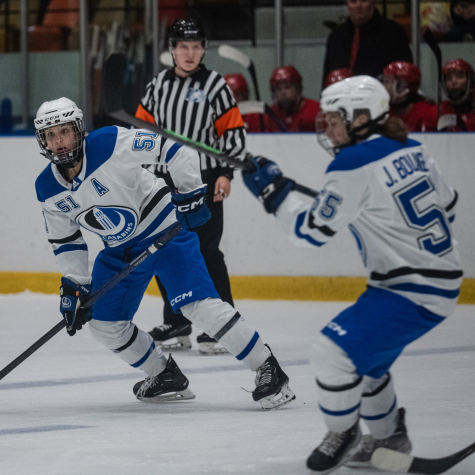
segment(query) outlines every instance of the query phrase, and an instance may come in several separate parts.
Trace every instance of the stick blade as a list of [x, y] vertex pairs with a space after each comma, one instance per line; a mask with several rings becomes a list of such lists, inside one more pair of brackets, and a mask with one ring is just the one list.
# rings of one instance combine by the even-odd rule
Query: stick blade
[[168, 68], [172, 68], [174, 67], [173, 58], [170, 52], [166, 51], [165, 51], [161, 53], [160, 58], [160, 63], [167, 67]]
[[373, 454], [371, 458], [371, 462], [373, 466], [382, 470], [403, 473], [408, 473], [414, 459], [414, 457], [410, 455], [398, 452], [385, 448], [377, 448]]
[[238, 104], [239, 112], [243, 115], [252, 113], [256, 113], [261, 114], [265, 113], [265, 105], [263, 102], [253, 101], [243, 101]]
[[239, 50], [229, 45], [220, 45], [218, 48], [218, 54], [222, 57], [237, 62], [247, 69], [251, 65], [251, 61], [249, 57]]

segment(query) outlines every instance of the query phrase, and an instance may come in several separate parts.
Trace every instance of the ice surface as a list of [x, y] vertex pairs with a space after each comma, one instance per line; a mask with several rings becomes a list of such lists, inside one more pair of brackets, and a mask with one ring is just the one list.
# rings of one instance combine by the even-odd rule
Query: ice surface
[[[253, 390], [253, 375], [230, 355], [206, 356], [198, 355], [196, 337], [201, 332], [195, 328], [192, 351], [175, 353], [176, 360], [190, 380], [190, 386], [197, 396], [195, 400], [154, 404], [139, 403], [133, 395], [131, 386], [143, 376], [93, 340], [88, 329], [71, 338], [63, 330], [0, 382], [0, 473], [8, 475], [103, 474], [123, 475], [148, 474], [166, 475], [203, 474], [266, 474], [281, 475], [306, 474], [305, 459], [325, 434], [325, 428], [317, 405], [315, 385], [308, 359], [308, 351], [318, 330], [348, 303], [237, 301], [237, 308], [269, 344], [290, 377], [290, 385], [298, 397], [296, 401], [276, 411], [264, 412], [242, 388]], [[475, 441], [475, 306], [458, 306], [456, 314], [406, 350], [392, 369], [398, 393], [398, 403], [407, 408], [407, 423], [416, 455], [439, 458]], [[0, 297], [0, 368], [4, 367], [61, 320], [57, 296], [24, 293]], [[147, 331], [161, 322], [161, 299], [146, 296], [135, 319], [139, 327]], [[474, 455], [449, 472], [460, 475], [473, 475], [475, 471]], [[366, 473], [343, 468], [337, 474]]]

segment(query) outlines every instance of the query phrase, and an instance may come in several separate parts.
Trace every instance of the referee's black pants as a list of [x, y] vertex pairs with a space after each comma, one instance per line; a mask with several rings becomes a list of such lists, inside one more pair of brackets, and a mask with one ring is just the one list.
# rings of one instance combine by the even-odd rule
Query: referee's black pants
[[[225, 262], [223, 253], [220, 251], [219, 246], [223, 231], [224, 220], [223, 219], [223, 201], [213, 202], [213, 195], [208, 195], [206, 202], [211, 212], [212, 218], [202, 226], [198, 228], [196, 232], [199, 238], [201, 251], [210, 276], [221, 299], [234, 307], [227, 268]], [[157, 283], [164, 301], [163, 324], [176, 325], [180, 325], [190, 323], [181, 313], [177, 314], [174, 313], [168, 299], [166, 291], [164, 287], [157, 276], [155, 276]]]

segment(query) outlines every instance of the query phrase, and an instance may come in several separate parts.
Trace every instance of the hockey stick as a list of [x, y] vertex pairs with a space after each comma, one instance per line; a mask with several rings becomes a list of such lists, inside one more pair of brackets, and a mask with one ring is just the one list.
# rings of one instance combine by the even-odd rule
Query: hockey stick
[[442, 54], [441, 50], [433, 33], [428, 27], [423, 34], [423, 38], [429, 47], [432, 51], [436, 59], [437, 64], [438, 80], [437, 100], [438, 108], [438, 119], [441, 115], [442, 89]]
[[475, 443], [472, 444], [453, 454], [441, 458], [431, 459], [416, 457], [385, 448], [380, 448], [376, 449], [371, 458], [371, 462], [374, 467], [387, 471], [402, 473], [407, 473], [429, 475], [441, 474], [460, 462], [470, 455], [475, 452]]
[[[228, 164], [240, 169], [252, 169], [255, 167], [248, 161], [242, 161], [222, 153], [218, 150], [206, 145], [189, 139], [181, 135], [166, 129], [163, 129], [149, 122], [144, 121], [127, 113], [124, 109], [108, 113], [111, 117], [124, 123], [138, 128], [143, 128], [157, 133], [166, 138], [174, 140], [176, 142], [189, 147], [197, 151], [213, 157], [220, 161]], [[319, 192], [294, 182], [294, 190], [313, 198], [317, 196]]]
[[267, 104], [263, 102], [253, 101], [243, 101], [237, 104], [241, 114], [242, 115], [253, 113], [264, 114], [268, 115], [275, 123], [279, 129], [283, 132], [287, 132], [287, 129], [285, 125], [282, 121]]
[[[246, 69], [247, 69], [251, 77], [255, 94], [256, 100], [260, 102], [260, 95], [255, 68], [253, 61], [246, 55], [238, 49], [229, 45], [220, 45], [218, 48], [218, 54], [222, 57], [238, 63], [242, 65]], [[261, 131], [265, 131], [264, 124], [262, 116], [259, 116], [260, 122]]]
[[[160, 238], [147, 249], [125, 267], [111, 280], [91, 295], [91, 297], [81, 306], [85, 308], [90, 307], [105, 294], [139, 266], [142, 262], [176, 236], [182, 229], [180, 225], [176, 224]], [[0, 371], [0, 380], [2, 379], [18, 366], [66, 326], [65, 320], [62, 320], [13, 361]]]

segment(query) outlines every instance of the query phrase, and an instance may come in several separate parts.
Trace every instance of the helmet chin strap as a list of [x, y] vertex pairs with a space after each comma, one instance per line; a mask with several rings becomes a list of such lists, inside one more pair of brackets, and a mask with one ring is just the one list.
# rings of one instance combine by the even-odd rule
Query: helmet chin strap
[[[369, 121], [365, 122], [365, 123], [350, 130], [348, 130], [349, 124], [347, 127], [348, 135], [351, 141], [346, 145], [341, 146], [343, 147], [350, 146], [355, 144], [359, 141], [364, 140], [372, 135], [376, 130], [379, 122], [384, 119], [388, 112], [384, 112], [379, 116]], [[368, 131], [360, 135], [355, 134], [359, 132], [366, 129]]]

